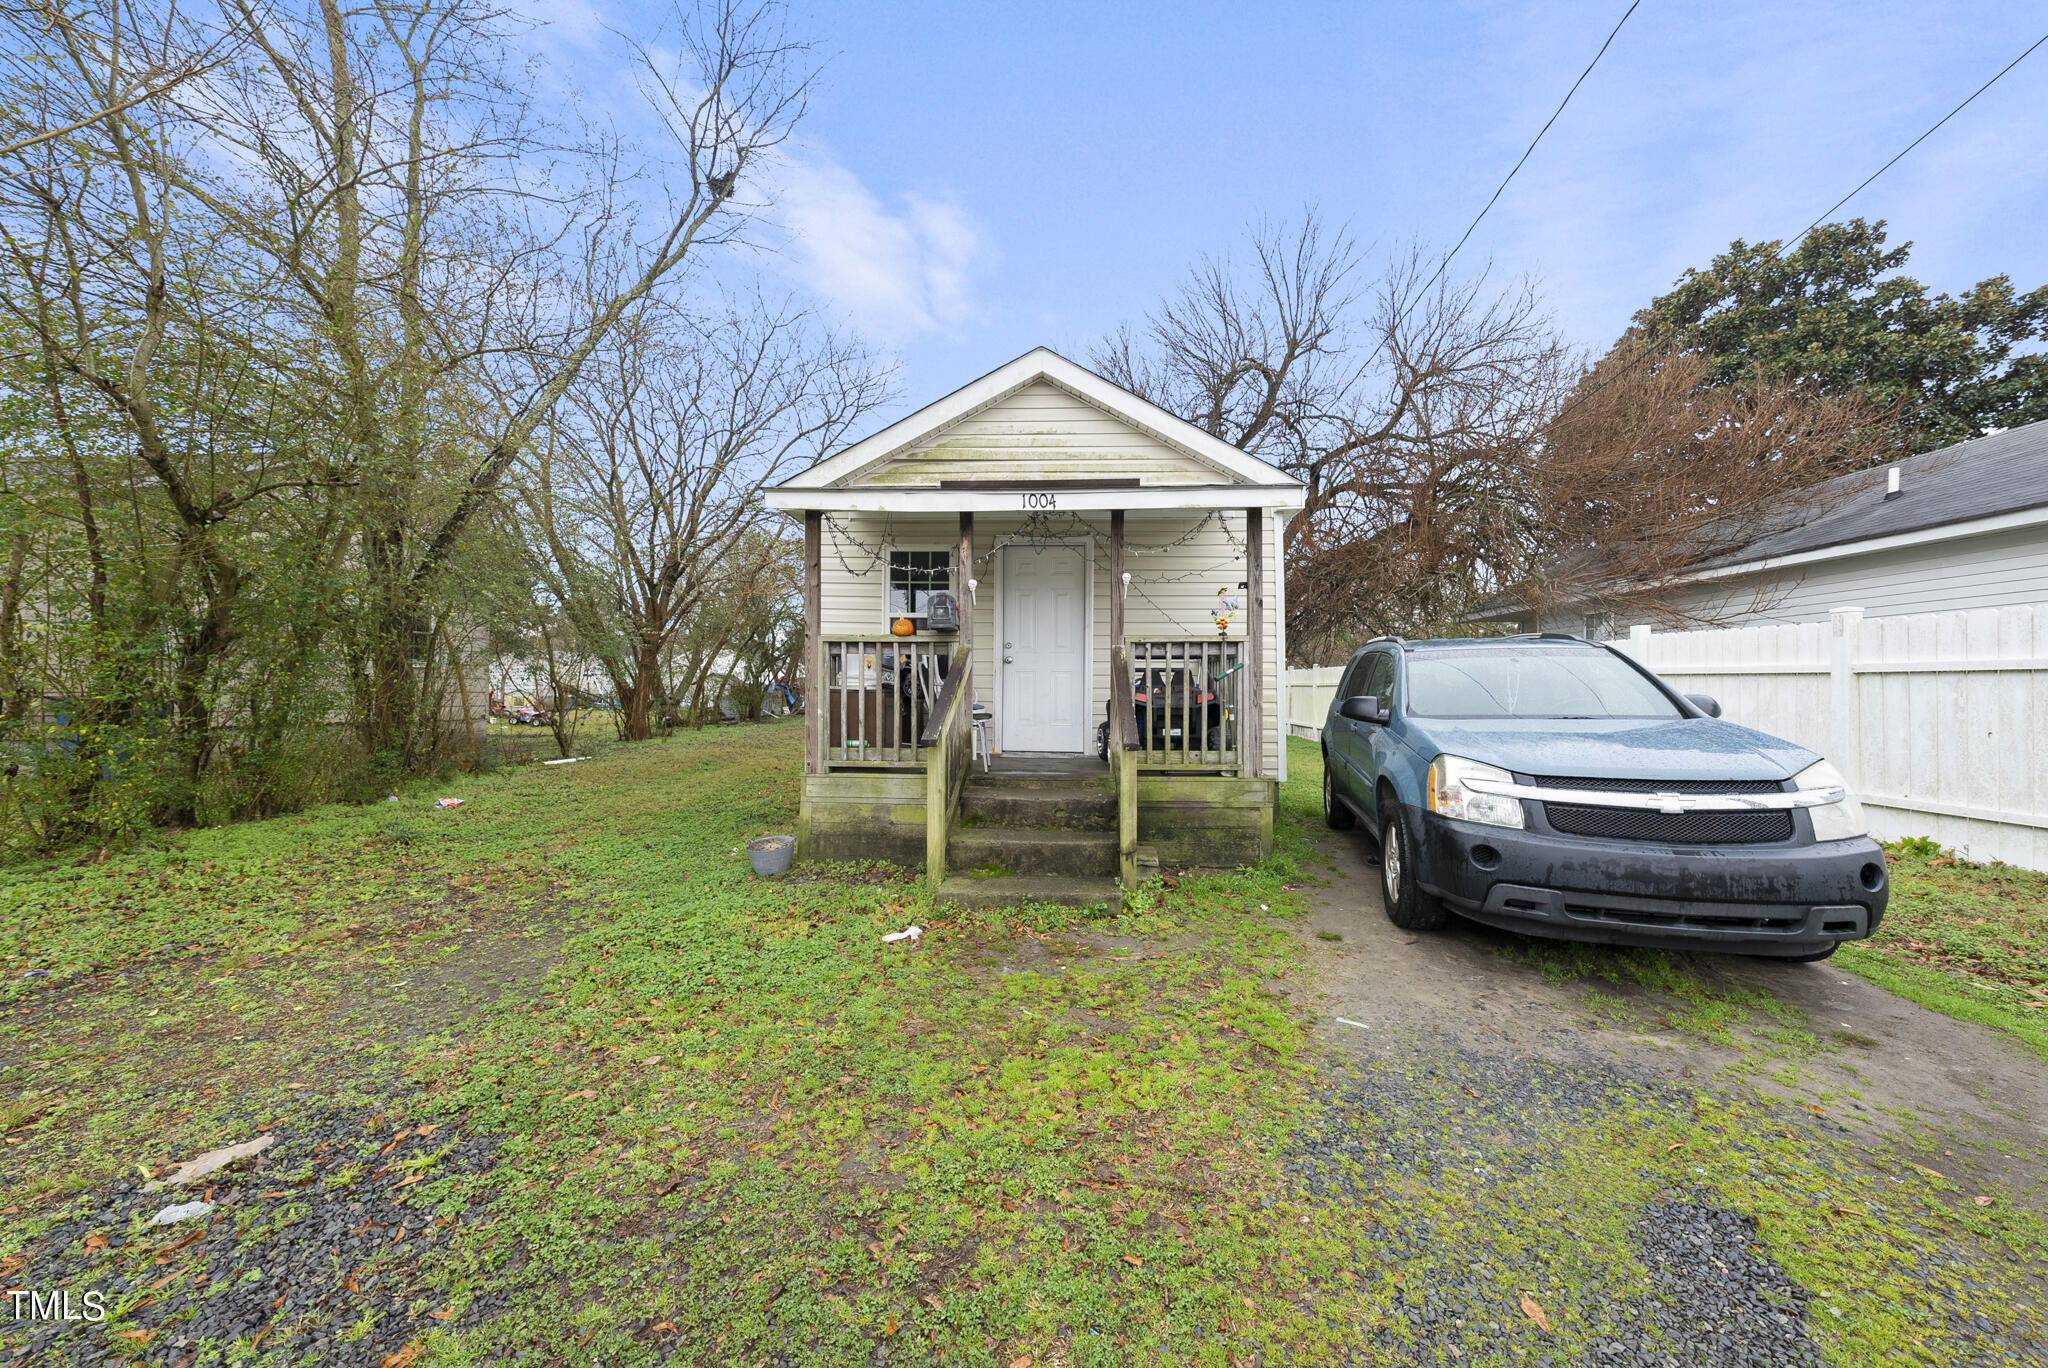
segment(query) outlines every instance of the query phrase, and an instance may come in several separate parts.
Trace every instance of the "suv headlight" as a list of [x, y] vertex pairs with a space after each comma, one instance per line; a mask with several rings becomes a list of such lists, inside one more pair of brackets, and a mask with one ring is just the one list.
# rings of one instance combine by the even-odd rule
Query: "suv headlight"
[[1440, 755], [1432, 762], [1429, 773], [1428, 806], [1430, 811], [1451, 818], [1501, 827], [1522, 828], [1525, 824], [1522, 802], [1514, 797], [1476, 791], [1468, 786], [1469, 781], [1478, 780], [1511, 785], [1514, 777], [1503, 769], [1453, 755]]
[[1846, 782], [1836, 766], [1824, 759], [1801, 771], [1794, 779], [1795, 788], [1802, 790], [1839, 789], [1843, 795], [1839, 800], [1807, 808], [1816, 841], [1832, 841], [1866, 835], [1868, 828], [1860, 803], [1848, 792]]

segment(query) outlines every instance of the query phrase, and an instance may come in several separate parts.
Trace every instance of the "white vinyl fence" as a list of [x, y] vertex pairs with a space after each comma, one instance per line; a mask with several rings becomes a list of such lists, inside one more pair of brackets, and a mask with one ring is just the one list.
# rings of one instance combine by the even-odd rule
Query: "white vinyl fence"
[[1347, 665], [1291, 668], [1286, 671], [1283, 704], [1283, 721], [1288, 734], [1310, 740], [1319, 739], [1329, 705]]
[[[1829, 622], [1677, 632], [1634, 627], [1622, 647], [1682, 692], [1714, 695], [1725, 718], [1801, 744], [1835, 761], [1864, 805], [1874, 834], [1881, 839], [1926, 835], [1970, 858], [2048, 870], [2048, 604], [1868, 619], [1856, 608], [1836, 609]], [[1342, 671], [1332, 668], [1289, 671], [1286, 716], [1290, 734], [1315, 738]]]

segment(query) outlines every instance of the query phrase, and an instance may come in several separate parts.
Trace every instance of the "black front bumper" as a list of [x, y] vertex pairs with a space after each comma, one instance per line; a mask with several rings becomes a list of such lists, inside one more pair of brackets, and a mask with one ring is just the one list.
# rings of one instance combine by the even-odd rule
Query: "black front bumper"
[[1806, 840], [1712, 847], [1580, 838], [1548, 832], [1489, 827], [1410, 810], [1421, 839], [1420, 884], [1469, 919], [1530, 935], [1614, 944], [1783, 956], [1809, 955], [1874, 932], [1887, 905], [1888, 883], [1882, 850], [1867, 837], [1821, 843]]

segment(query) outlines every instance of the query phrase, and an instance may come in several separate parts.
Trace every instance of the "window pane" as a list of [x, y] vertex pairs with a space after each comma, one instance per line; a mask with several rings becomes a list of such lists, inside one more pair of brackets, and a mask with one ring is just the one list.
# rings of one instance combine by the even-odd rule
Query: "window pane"
[[891, 615], [923, 616], [928, 613], [929, 596], [933, 591], [949, 588], [951, 579], [951, 553], [944, 551], [891, 551], [889, 559], [889, 611]]

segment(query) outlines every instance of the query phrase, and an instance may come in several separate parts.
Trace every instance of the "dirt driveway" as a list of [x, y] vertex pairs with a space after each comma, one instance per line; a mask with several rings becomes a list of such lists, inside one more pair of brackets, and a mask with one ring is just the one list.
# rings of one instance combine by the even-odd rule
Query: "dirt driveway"
[[[1373, 1341], [1386, 1362], [1542, 1362], [1550, 1323], [1584, 1328], [1569, 1360], [1607, 1364], [2048, 1363], [2048, 1296], [2033, 1236], [2048, 1201], [2048, 1070], [1990, 1031], [1929, 1012], [1832, 967], [1553, 945], [1456, 920], [1442, 933], [1402, 932], [1383, 915], [1374, 845], [1358, 833], [1332, 833], [1319, 843], [1307, 939], [1315, 972], [1307, 993], [1335, 1065], [1317, 1086], [1324, 1117], [1289, 1161], [1301, 1182], [1337, 1210], [1372, 1212], [1389, 1268], [1403, 1273], [1397, 1315]], [[1875, 1288], [1925, 1288], [1883, 1312], [1873, 1310]], [[1981, 1302], [1970, 1291], [1994, 1276], [2003, 1290]]]
[[[1448, 1035], [1466, 1049], [1583, 1065], [1593, 1061], [1652, 1078], [1713, 1079], [1744, 1057], [1741, 1045], [1655, 1024], [1667, 996], [1636, 983], [1599, 981], [1593, 990], [1624, 998], [1626, 1025], [1588, 1001], [1588, 979], [1568, 970], [1617, 955], [1595, 946], [1560, 952], [1558, 947], [1454, 918], [1450, 928], [1433, 934], [1402, 931], [1383, 915], [1376, 850], [1368, 837], [1334, 832], [1322, 847], [1331, 862], [1329, 883], [1314, 894], [1311, 931], [1342, 936], [1313, 942], [1328, 1014], [1324, 1037], [1341, 1048], [1371, 1048], [1372, 1033], [1417, 1026]], [[1814, 1037], [1833, 1046], [1801, 1060], [1801, 1088], [1762, 1078], [1762, 1091], [1804, 1103], [1861, 1094], [1836, 1114], [1853, 1129], [1875, 1126], [1894, 1133], [1904, 1112], [1984, 1143], [1992, 1173], [2018, 1193], [2031, 1192], [2036, 1208], [2048, 1207], [2048, 1173], [2026, 1154], [2048, 1144], [2048, 1070], [1992, 1030], [1929, 1011], [1827, 964], [1783, 964], [1732, 956], [1702, 954], [1673, 957], [1710, 992], [1767, 995], [1803, 1017]]]

